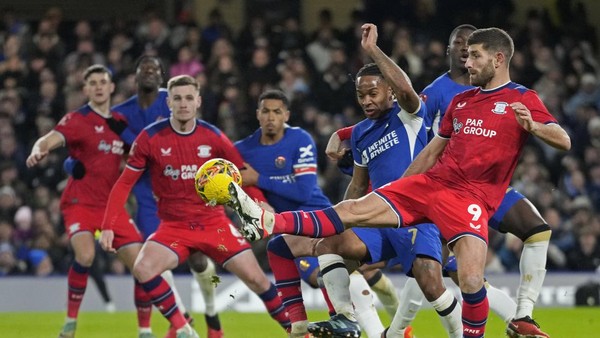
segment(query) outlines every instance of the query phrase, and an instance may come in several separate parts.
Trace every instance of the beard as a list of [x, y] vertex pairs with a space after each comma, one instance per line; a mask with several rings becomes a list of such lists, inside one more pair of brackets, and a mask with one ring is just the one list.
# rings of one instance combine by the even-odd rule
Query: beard
[[471, 85], [481, 87], [483, 88], [491, 81], [495, 74], [495, 72], [492, 60], [490, 60], [482, 69], [478, 74], [471, 74], [469, 78]]

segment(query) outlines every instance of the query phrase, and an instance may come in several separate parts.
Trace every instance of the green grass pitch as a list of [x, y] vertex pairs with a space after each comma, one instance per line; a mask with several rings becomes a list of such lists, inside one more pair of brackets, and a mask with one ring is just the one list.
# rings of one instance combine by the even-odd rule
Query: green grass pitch
[[[600, 337], [600, 308], [542, 308], [535, 311], [534, 315], [545, 331], [553, 338], [571, 337], [584, 338]], [[56, 337], [63, 322], [64, 313], [52, 312], [32, 312], [28, 313], [0, 313], [0, 337], [7, 338], [45, 338]], [[137, 337], [135, 312], [119, 312], [112, 314], [97, 312], [81, 312], [78, 323], [77, 338], [98, 338], [102, 337], [121, 338], [132, 338]], [[287, 337], [274, 321], [270, 319], [266, 313], [237, 313], [229, 311], [220, 314], [226, 338], [273, 337]], [[429, 338], [446, 337], [437, 316], [433, 310], [422, 310], [418, 314], [413, 326], [416, 338]], [[497, 316], [490, 314], [485, 337], [496, 338], [505, 337], [504, 332], [505, 325]], [[153, 314], [153, 329], [156, 336], [162, 338], [167, 329], [167, 323], [156, 310]], [[196, 321], [196, 327], [201, 337], [205, 337], [205, 326], [202, 314], [194, 314]], [[308, 318], [313, 321], [325, 319], [328, 315], [323, 311], [311, 311]], [[385, 314], [381, 313], [382, 320], [386, 326], [389, 320]]]

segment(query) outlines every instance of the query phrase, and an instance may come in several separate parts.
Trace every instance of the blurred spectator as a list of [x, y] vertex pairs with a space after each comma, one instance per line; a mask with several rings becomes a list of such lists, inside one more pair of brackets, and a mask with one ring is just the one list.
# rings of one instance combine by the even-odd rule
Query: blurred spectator
[[208, 22], [202, 30], [201, 34], [202, 44], [202, 55], [209, 55], [214, 43], [219, 39], [223, 39], [231, 41], [233, 36], [230, 28], [225, 22], [221, 13], [219, 9], [215, 8], [210, 11], [208, 18]]
[[577, 242], [578, 244], [567, 254], [568, 260], [567, 266], [570, 270], [579, 271], [596, 271], [600, 266], [600, 246], [598, 242], [598, 234], [590, 228], [584, 226], [578, 233]]
[[579, 90], [567, 101], [564, 108], [565, 112], [570, 115], [574, 115], [578, 108], [587, 105], [592, 105], [598, 109], [600, 109], [600, 87], [598, 83], [596, 75], [589, 73], [584, 73], [581, 77]]
[[179, 49], [177, 55], [177, 61], [171, 65], [169, 72], [171, 78], [178, 75], [186, 75], [195, 76], [199, 73], [204, 71], [204, 65], [200, 62], [198, 57], [194, 51], [187, 45], [182, 45]]

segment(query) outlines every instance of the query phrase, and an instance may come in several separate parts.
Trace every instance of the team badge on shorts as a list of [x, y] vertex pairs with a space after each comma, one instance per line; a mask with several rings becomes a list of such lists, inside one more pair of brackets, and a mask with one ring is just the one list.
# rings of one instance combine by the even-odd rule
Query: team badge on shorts
[[286, 163], [286, 161], [285, 157], [281, 156], [278, 156], [275, 160], [275, 166], [280, 169], [284, 167]]

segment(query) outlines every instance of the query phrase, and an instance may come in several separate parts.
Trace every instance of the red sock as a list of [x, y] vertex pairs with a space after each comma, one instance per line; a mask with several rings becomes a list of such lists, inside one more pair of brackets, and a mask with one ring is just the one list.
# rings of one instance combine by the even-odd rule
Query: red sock
[[292, 254], [289, 249], [282, 236], [278, 236], [269, 241], [267, 254], [272, 271], [275, 278], [279, 294], [284, 307], [288, 314], [291, 323], [299, 321], [308, 320], [303, 302], [301, 290], [301, 279]]
[[284, 233], [317, 238], [322, 237], [326, 237], [341, 233], [345, 230], [343, 223], [332, 207], [321, 210], [311, 211], [303, 211], [283, 212], [279, 214], [275, 214], [275, 222], [274, 233]]
[[463, 298], [462, 309], [463, 337], [468, 338], [479, 338], [484, 337], [485, 330], [489, 309], [489, 305], [487, 297], [487, 292], [484, 285], [482, 289], [475, 293], [471, 294], [462, 293]]
[[258, 295], [264, 303], [271, 317], [274, 319], [285, 329], [289, 328], [291, 324], [289, 319], [288, 314], [283, 305], [280, 297], [275, 286], [272, 283], [269, 289], [263, 293]]
[[134, 280], [134, 303], [136, 307], [137, 313], [138, 323], [138, 327], [143, 328], [149, 328], [152, 311], [152, 301], [150, 297], [142, 287], [140, 283], [136, 280]]
[[68, 301], [67, 316], [70, 318], [77, 318], [79, 309], [86, 289], [89, 272], [89, 267], [85, 267], [80, 265], [77, 261], [73, 261], [68, 273]]
[[159, 310], [169, 321], [176, 330], [188, 324], [185, 318], [178, 308], [172, 291], [168, 283], [158, 274], [156, 277], [144, 283], [139, 283], [150, 297], [152, 302]]

